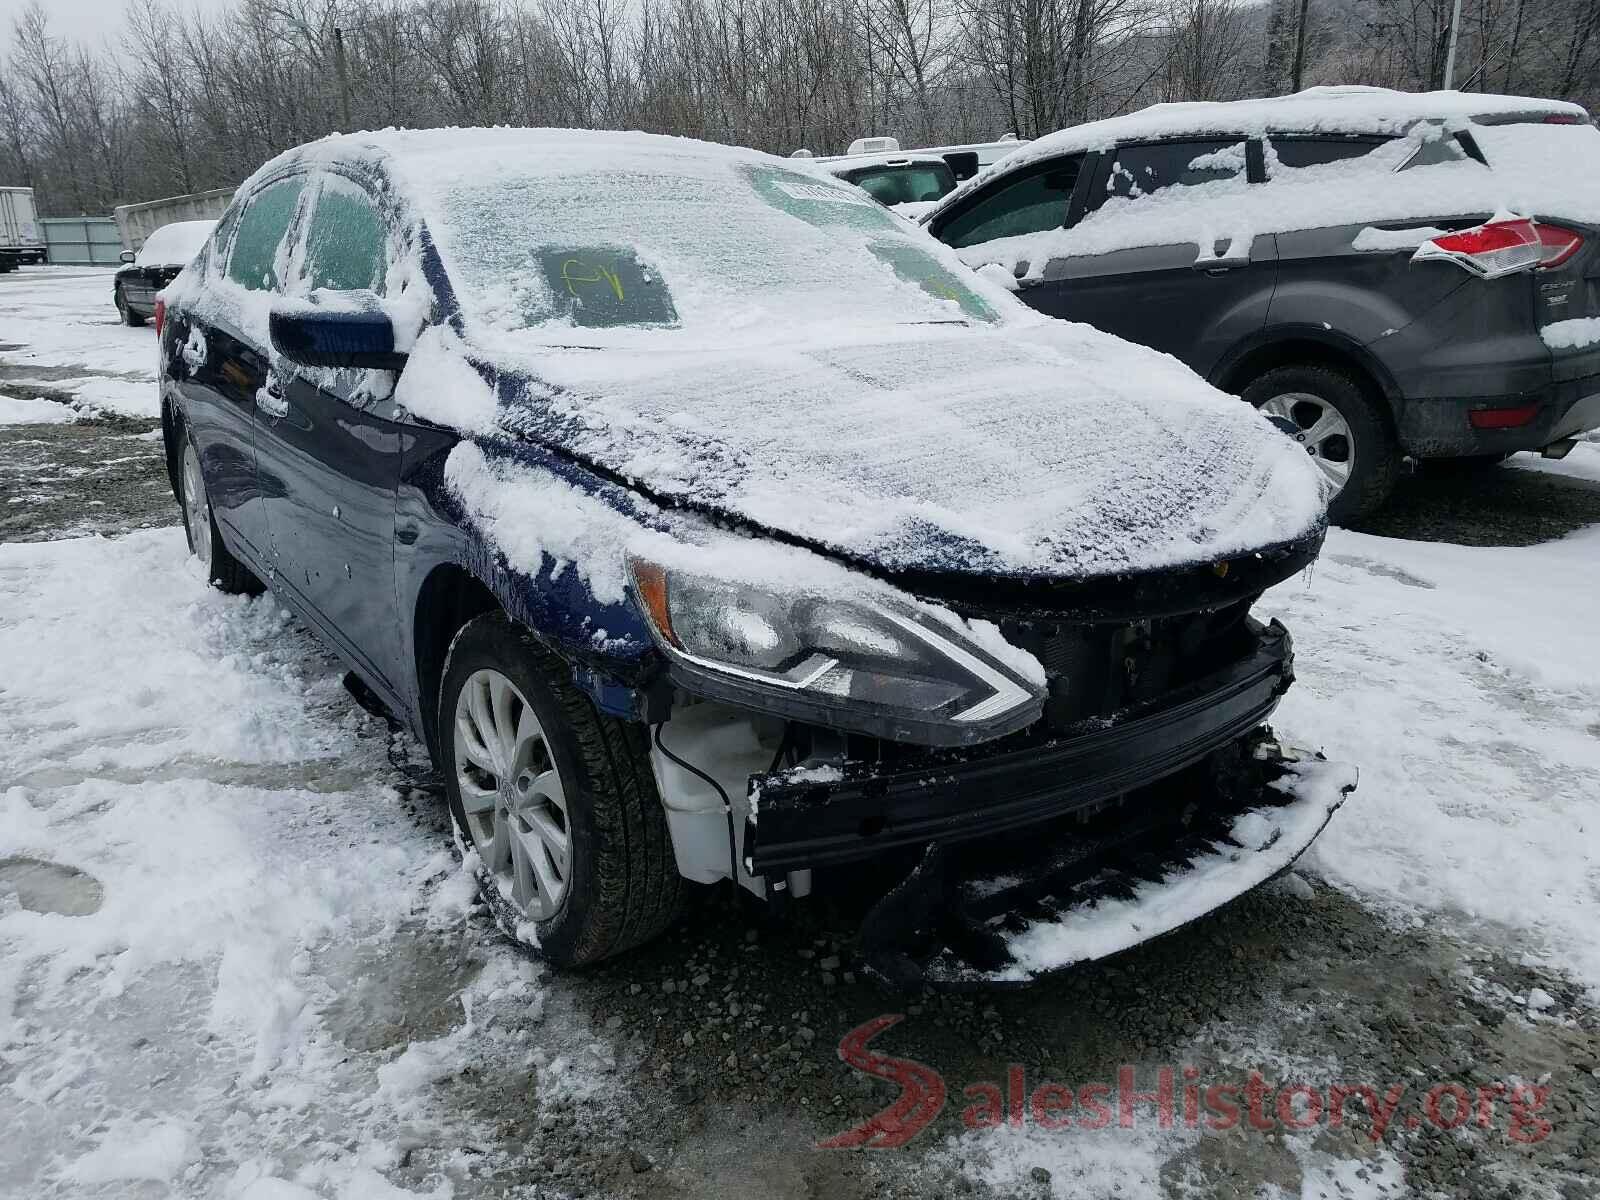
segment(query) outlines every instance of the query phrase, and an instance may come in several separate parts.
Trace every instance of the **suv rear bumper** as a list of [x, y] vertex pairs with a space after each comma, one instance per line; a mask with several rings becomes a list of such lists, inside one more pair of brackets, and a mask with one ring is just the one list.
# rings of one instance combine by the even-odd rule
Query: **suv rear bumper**
[[1229, 666], [1166, 695], [1157, 707], [1135, 711], [1097, 729], [1073, 733], [1018, 748], [1006, 748], [1009, 738], [988, 747], [946, 754], [909, 769], [883, 771], [871, 763], [846, 763], [836, 779], [818, 782], [816, 770], [798, 769], [751, 776], [749, 785], [752, 815], [745, 828], [744, 853], [755, 875], [773, 874], [863, 859], [897, 848], [972, 840], [1090, 809], [1187, 768], [1247, 734], [1266, 720], [1293, 679], [1292, 641], [1286, 629], [1276, 621], [1261, 630], [1253, 652]]
[[[1409, 454], [1427, 458], [1494, 454], [1537, 449], [1600, 427], [1600, 372], [1555, 382], [1538, 392], [1492, 397], [1407, 399], [1400, 417], [1398, 431], [1401, 444]], [[1522, 423], [1508, 428], [1479, 428], [1473, 425], [1471, 413], [1481, 410], [1516, 410], [1531, 406], [1534, 414]]]

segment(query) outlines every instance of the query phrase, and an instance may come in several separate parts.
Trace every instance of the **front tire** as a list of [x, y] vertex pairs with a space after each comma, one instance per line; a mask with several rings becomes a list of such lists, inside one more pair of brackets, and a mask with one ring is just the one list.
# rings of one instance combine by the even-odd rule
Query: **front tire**
[[259, 580], [226, 548], [216, 523], [205, 487], [198, 451], [186, 429], [182, 434], [182, 453], [178, 478], [178, 498], [183, 514], [186, 537], [190, 551], [199, 561], [206, 574], [208, 583], [228, 594], [257, 595], [263, 590]]
[[1337, 490], [1329, 503], [1329, 520], [1343, 524], [1369, 515], [1382, 506], [1392, 492], [1402, 467], [1399, 446], [1381, 402], [1351, 376], [1336, 368], [1313, 364], [1281, 366], [1265, 372], [1246, 387], [1241, 397], [1266, 415], [1294, 425], [1296, 437]]
[[649, 762], [645, 727], [607, 717], [567, 681], [567, 667], [498, 611], [475, 618], [458, 631], [448, 652], [441, 684], [436, 730], [450, 807], [464, 843], [477, 852], [479, 891], [503, 929], [519, 941], [533, 941], [541, 955], [557, 966], [583, 965], [611, 957], [651, 940], [669, 926], [679, 913], [685, 892]]

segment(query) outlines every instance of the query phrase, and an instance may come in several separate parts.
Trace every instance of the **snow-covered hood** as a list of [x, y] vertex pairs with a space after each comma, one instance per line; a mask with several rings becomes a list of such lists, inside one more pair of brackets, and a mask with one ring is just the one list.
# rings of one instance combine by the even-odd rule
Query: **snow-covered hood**
[[662, 500], [731, 516], [881, 569], [1077, 579], [1205, 563], [1320, 532], [1326, 502], [1321, 477], [1302, 449], [1243, 403], [1212, 388], [1175, 360], [1080, 325], [1042, 321], [995, 329], [911, 325], [853, 339], [811, 337], [780, 346], [667, 348], [594, 350], [527, 346], [497, 357], [503, 380], [498, 424], [580, 456]]

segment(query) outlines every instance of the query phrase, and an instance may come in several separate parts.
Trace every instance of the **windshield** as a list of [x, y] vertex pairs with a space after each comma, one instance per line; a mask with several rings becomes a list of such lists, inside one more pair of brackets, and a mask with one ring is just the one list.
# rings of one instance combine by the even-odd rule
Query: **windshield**
[[463, 308], [474, 325], [507, 330], [535, 329], [559, 337], [562, 330], [689, 330], [712, 334], [825, 323], [860, 325], [942, 321], [996, 322], [1005, 299], [981, 295], [960, 263], [920, 232], [844, 182], [730, 153], [677, 150], [657, 144], [647, 153], [507, 155], [452, 174], [404, 162]]
[[948, 166], [919, 165], [915, 166], [888, 166], [851, 173], [850, 181], [865, 190], [881, 203], [886, 205], [939, 200], [955, 187], [955, 179]]

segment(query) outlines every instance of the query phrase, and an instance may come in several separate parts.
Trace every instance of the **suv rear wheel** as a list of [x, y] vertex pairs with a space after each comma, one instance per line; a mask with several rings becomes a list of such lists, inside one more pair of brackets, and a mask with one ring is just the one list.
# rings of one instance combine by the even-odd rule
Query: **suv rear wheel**
[[1368, 515], [1383, 505], [1392, 491], [1400, 470], [1400, 452], [1385, 413], [1366, 388], [1345, 372], [1321, 364], [1285, 365], [1265, 372], [1246, 387], [1241, 396], [1264, 414], [1294, 426], [1296, 437], [1337, 490], [1329, 505], [1330, 520], [1341, 523]]
[[437, 738], [451, 811], [465, 843], [476, 852], [479, 890], [503, 930], [558, 966], [590, 963], [638, 946], [662, 932], [676, 918], [685, 892], [649, 761], [645, 727], [605, 716], [568, 681], [568, 667], [497, 611], [473, 619], [456, 634], [447, 656], [440, 692]]

